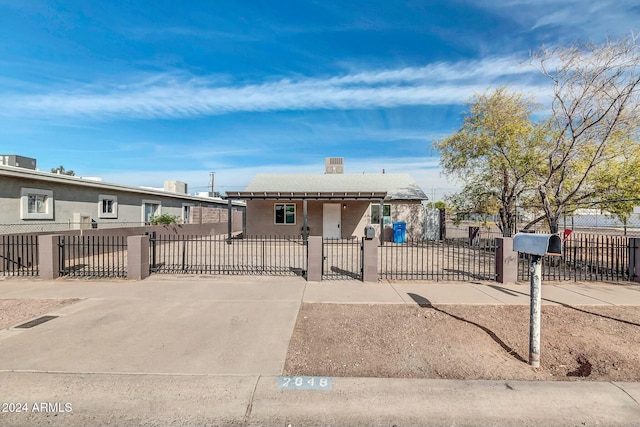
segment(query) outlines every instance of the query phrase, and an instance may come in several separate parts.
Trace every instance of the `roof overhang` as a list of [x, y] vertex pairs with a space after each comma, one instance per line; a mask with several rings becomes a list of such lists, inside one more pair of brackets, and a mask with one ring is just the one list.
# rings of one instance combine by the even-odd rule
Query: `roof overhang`
[[226, 199], [247, 200], [338, 200], [342, 201], [347, 200], [355, 200], [378, 201], [387, 198], [387, 192], [256, 192], [244, 191], [242, 192], [227, 192], [225, 197]]

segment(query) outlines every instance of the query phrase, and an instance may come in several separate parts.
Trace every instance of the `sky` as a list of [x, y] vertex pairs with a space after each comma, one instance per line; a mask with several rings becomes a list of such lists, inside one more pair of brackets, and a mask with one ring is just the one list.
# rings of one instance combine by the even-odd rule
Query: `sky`
[[345, 157], [345, 173], [410, 173], [430, 197], [439, 200], [457, 190], [458, 184], [442, 175], [438, 155], [431, 144], [457, 131], [470, 98], [504, 85], [533, 97], [542, 105], [550, 99], [551, 86], [527, 60], [540, 46], [554, 47], [580, 41], [600, 42], [640, 30], [640, 6], [636, 0], [497, 0], [399, 1], [395, 0], [135, 1], [80, 1], [0, 0], [0, 154], [14, 154], [36, 158], [39, 170], [47, 171], [61, 165], [81, 176], [101, 177], [106, 182], [137, 186], [162, 187], [164, 180], [187, 181], [190, 193], [209, 190], [211, 172], [215, 172], [215, 191], [242, 191], [256, 173], [323, 173], [325, 157]]

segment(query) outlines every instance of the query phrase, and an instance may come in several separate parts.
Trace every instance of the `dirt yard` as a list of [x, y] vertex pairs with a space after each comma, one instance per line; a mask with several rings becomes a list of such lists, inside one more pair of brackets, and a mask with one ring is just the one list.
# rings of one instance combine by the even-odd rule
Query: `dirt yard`
[[535, 370], [528, 365], [529, 306], [466, 306], [359, 305], [303, 304], [290, 345], [285, 366], [285, 375], [471, 379], [568, 380], [579, 379], [602, 381], [640, 381], [640, 307], [578, 307], [542, 306], [541, 367]]
[[70, 304], [80, 301], [79, 299], [0, 299], [0, 329], [5, 329], [12, 326], [16, 326], [20, 324]]

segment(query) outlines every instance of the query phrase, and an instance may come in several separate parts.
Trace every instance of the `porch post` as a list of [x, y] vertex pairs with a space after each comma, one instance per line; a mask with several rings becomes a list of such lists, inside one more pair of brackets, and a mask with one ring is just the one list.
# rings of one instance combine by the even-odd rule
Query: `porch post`
[[308, 237], [307, 224], [307, 218], [308, 220], [307, 213], [308, 213], [307, 200], [303, 198], [303, 240], [307, 242]]
[[231, 243], [232, 233], [232, 199], [228, 199], [228, 242]]
[[380, 242], [380, 246], [383, 246], [385, 238], [384, 234], [384, 199], [380, 199], [379, 210], [379, 216], [380, 234], [379, 238]]
[[242, 236], [245, 237], [247, 236], [246, 227], [246, 219], [247, 215], [246, 210], [246, 203], [245, 206], [244, 210], [241, 210], [242, 216]]

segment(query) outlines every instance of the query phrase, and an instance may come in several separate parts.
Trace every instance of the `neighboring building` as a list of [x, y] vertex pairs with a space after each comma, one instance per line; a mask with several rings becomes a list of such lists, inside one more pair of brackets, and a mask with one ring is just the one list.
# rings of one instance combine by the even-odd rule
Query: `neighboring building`
[[246, 212], [246, 235], [266, 235], [297, 236], [303, 234], [303, 228], [306, 221], [309, 235], [330, 238], [363, 237], [365, 226], [374, 226], [378, 237], [382, 226], [385, 230], [384, 237], [387, 241], [392, 239], [392, 222], [403, 221], [407, 223], [407, 233], [410, 238], [423, 236], [424, 212], [422, 202], [428, 198], [409, 174], [342, 174], [344, 166], [342, 158], [328, 158], [326, 162], [325, 174], [257, 174], [243, 192], [227, 192], [227, 198], [245, 200], [247, 205]]
[[[107, 183], [94, 178], [90, 179], [44, 172], [30, 169], [1, 165], [0, 171], [0, 233], [52, 231], [87, 228], [107, 228], [144, 225], [149, 222], [151, 216], [165, 214], [173, 215], [179, 218], [179, 222], [188, 223], [193, 216], [193, 207], [207, 207], [228, 210], [228, 202], [219, 198], [200, 197], [187, 194], [186, 184], [175, 181], [165, 181], [165, 190], [144, 188]], [[243, 202], [233, 202], [232, 210], [244, 210], [245, 206]]]

